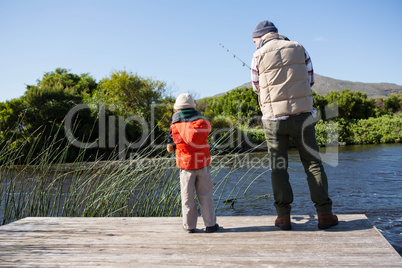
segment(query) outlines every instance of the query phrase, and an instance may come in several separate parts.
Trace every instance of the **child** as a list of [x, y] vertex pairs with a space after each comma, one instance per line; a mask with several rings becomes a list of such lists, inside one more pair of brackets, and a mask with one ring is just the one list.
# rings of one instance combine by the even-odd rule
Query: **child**
[[194, 192], [196, 191], [207, 233], [211, 233], [218, 230], [219, 226], [216, 221], [215, 209], [213, 203], [213, 188], [212, 179], [209, 166], [211, 159], [207, 138], [211, 129], [211, 123], [205, 120], [200, 112], [195, 110], [196, 106], [191, 96], [187, 93], [183, 93], [177, 97], [174, 107], [177, 112], [173, 115], [168, 140], [167, 151], [171, 152], [175, 151], [176, 157], [176, 163], [180, 170], [180, 178], [182, 205], [183, 221], [183, 228], [189, 233], [193, 233], [196, 227], [198, 215], [197, 206], [194, 199]]

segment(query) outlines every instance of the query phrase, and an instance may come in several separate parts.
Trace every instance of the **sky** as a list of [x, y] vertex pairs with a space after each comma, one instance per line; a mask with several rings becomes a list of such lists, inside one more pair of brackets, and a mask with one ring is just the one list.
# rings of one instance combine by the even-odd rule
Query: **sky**
[[88, 73], [98, 81], [109, 76], [114, 71], [125, 70], [143, 77], [166, 82], [168, 94], [175, 96], [188, 91], [198, 98], [206, 97], [227, 91], [250, 81], [250, 71], [225, 50], [228, 49], [249, 65], [255, 49], [250, 33], [261, 20], [271, 20], [281, 33], [291, 40], [300, 42], [311, 55], [315, 73], [337, 79], [364, 82], [386, 82], [402, 85], [402, 15], [402, 1], [342, 0], [332, 1], [322, 0], [252, 1], [196, 0], [176, 1], [82, 0], [78, 1], [0, 0], [0, 102], [23, 96], [27, 85], [35, 85], [44, 73], [53, 71], [59, 67], [65, 68], [76, 74]]

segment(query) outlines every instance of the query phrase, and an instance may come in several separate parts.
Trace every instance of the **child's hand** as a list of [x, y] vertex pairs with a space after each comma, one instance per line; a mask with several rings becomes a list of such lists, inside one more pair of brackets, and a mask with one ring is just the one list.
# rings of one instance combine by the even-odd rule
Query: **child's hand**
[[167, 151], [170, 153], [174, 152], [174, 146], [171, 144], [167, 144]]

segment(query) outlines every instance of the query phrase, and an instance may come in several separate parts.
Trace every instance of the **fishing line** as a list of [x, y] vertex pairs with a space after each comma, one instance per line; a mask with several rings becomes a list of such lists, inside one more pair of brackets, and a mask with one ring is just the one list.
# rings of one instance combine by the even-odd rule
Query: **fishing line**
[[[244, 66], [248, 67], [251, 71], [251, 67], [248, 65], [242, 60], [238, 57], [232, 52], [227, 48], [226, 47], [226, 52], [227, 52], [233, 55], [233, 58], [235, 58], [239, 60], [243, 65]], [[224, 45], [220, 43], [219, 45], [224, 49], [225, 49], [225, 46]]]

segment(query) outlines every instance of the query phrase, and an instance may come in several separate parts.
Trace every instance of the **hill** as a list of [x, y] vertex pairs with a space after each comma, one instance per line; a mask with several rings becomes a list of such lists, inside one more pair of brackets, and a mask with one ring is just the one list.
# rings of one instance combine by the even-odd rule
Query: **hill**
[[[388, 97], [392, 94], [402, 93], [402, 86], [390, 83], [370, 83], [356, 82], [341, 80], [336, 79], [316, 74], [315, 75], [315, 83], [312, 89], [318, 94], [325, 95], [329, 92], [334, 90], [337, 91], [341, 91], [347, 88], [353, 91], [359, 91], [363, 93], [366, 93], [369, 98]], [[238, 87], [251, 87], [251, 81], [240, 86]], [[219, 94], [218, 96], [223, 94]]]

